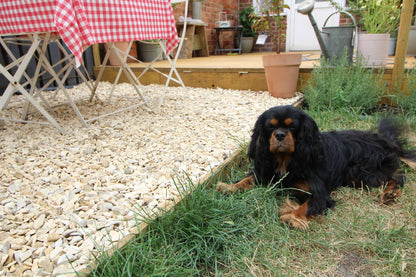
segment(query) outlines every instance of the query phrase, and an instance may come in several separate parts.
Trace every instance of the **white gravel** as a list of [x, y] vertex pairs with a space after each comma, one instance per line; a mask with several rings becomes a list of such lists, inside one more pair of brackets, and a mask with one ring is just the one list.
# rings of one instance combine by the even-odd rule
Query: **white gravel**
[[[238, 91], [221, 89], [169, 88], [162, 107], [151, 110], [142, 106], [91, 122], [89, 128], [84, 128], [68, 104], [55, 107], [56, 118], [68, 133], [63, 136], [51, 125], [24, 124], [7, 121], [0, 125], [0, 235], [0, 276], [41, 276], [58, 275], [84, 269], [90, 262], [91, 253], [96, 253], [98, 247], [108, 248], [111, 240], [115, 242], [123, 236], [134, 231], [136, 227], [133, 215], [138, 205], [150, 209], [164, 206], [178, 194], [171, 177], [184, 177], [186, 172], [194, 183], [238, 149], [240, 142], [248, 141], [251, 130], [258, 115], [270, 107], [282, 104], [292, 104], [299, 100], [301, 95], [291, 99], [275, 99], [266, 92]], [[92, 102], [81, 101], [76, 104], [86, 119], [140, 102], [139, 98], [129, 84], [118, 85], [110, 102], [105, 99], [111, 88], [110, 83], [101, 83], [99, 89], [99, 96], [104, 102], [96, 99]], [[8, 108], [0, 113], [0, 117], [18, 116], [24, 103], [20, 96], [15, 96]], [[159, 98], [162, 86], [146, 86], [145, 96], [153, 107]], [[75, 99], [88, 98], [89, 91], [84, 84], [69, 90]], [[45, 120], [39, 113], [33, 112], [29, 119], [34, 121]], [[53, 103], [64, 101], [62, 93], [58, 93]], [[50, 91], [48, 99], [54, 95]]]

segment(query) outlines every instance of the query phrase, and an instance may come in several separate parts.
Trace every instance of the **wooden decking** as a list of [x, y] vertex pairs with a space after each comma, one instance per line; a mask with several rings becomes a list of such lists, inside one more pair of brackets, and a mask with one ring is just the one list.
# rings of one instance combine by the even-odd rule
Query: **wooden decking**
[[[251, 54], [233, 55], [223, 55], [204, 57], [197, 57], [189, 59], [179, 59], [176, 65], [178, 71], [186, 86], [207, 88], [242, 89], [246, 90], [263, 91], [267, 91], [267, 85], [262, 64], [262, 56], [273, 53], [249, 53]], [[319, 64], [320, 53], [316, 52], [302, 52], [302, 63], [300, 69], [300, 75], [297, 88], [301, 91], [302, 80], [309, 78], [311, 72], [316, 64]], [[154, 72], [147, 72], [140, 80], [142, 84], [164, 84], [166, 79], [159, 74]], [[115, 78], [119, 68], [115, 66], [110, 66], [106, 68], [103, 78], [104, 80], [112, 82]], [[383, 78], [390, 81], [394, 63], [394, 57], [390, 57]], [[155, 65], [160, 71], [168, 73], [169, 67], [168, 60], [155, 62]], [[141, 73], [145, 65], [138, 63], [131, 63], [130, 66], [137, 75]], [[416, 66], [416, 61], [415, 57], [407, 57], [405, 67], [409, 69]], [[122, 82], [127, 80], [122, 77]]]

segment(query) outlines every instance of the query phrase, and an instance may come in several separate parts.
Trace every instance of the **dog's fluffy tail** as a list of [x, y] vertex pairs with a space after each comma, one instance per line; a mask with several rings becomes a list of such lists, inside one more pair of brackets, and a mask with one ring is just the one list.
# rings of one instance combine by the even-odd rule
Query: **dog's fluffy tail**
[[393, 143], [398, 148], [400, 159], [414, 169], [416, 169], [416, 150], [408, 150], [404, 148], [405, 140], [402, 135], [403, 135], [405, 128], [403, 124], [396, 119], [392, 118], [386, 118], [381, 120], [378, 127], [378, 133], [385, 137]]

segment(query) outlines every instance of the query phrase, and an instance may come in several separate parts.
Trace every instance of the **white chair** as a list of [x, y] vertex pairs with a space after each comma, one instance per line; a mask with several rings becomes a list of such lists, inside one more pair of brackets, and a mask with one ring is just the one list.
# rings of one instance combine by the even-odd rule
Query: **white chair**
[[[158, 106], [161, 106], [168, 86], [171, 80], [178, 83], [184, 88], [185, 88], [185, 86], [176, 68], [176, 63], [182, 49], [183, 43], [185, 39], [186, 33], [188, 13], [188, 8], [189, 0], [171, 0], [172, 4], [185, 2], [184, 17], [183, 27], [182, 32], [175, 56], [172, 61], [169, 56], [169, 55], [166, 54], [166, 49], [162, 51], [167, 55], [166, 56], [171, 65], [171, 69], [167, 78], [163, 92], [161, 98], [160, 98]], [[172, 77], [173, 72], [176, 76], [176, 79]], [[161, 42], [159, 42], [162, 48], [163, 49], [164, 47]]]
[[[29, 100], [45, 117], [46, 119], [62, 133], [65, 133], [61, 126], [56, 121], [33, 97], [33, 95], [26, 90], [26, 86], [35, 87], [35, 81], [31, 78], [27, 76], [26, 71], [30, 61], [34, 55], [38, 48], [42, 46], [42, 40], [37, 33], [32, 35], [28, 34], [23, 37], [24, 40], [30, 40], [31, 42], [30, 47], [26, 54], [17, 59], [7, 46], [8, 36], [0, 36], [0, 43], [12, 59], [11, 63], [4, 66], [0, 64], [0, 73], [7, 78], [9, 82], [10, 82], [0, 99], [0, 111], [6, 108], [15, 92], [19, 92]], [[21, 82], [23, 75], [28, 81], [22, 83]], [[16, 69], [14, 73], [12, 73], [12, 69]]]
[[[146, 105], [148, 106], [147, 102], [139, 91], [138, 87], [143, 87], [139, 80], [147, 71], [152, 70], [158, 73], [167, 78], [163, 91], [158, 103], [158, 107], [160, 107], [162, 103], [168, 87], [171, 81], [175, 82], [179, 84], [184, 88], [186, 88], [176, 68], [176, 63], [182, 49], [183, 43], [185, 39], [186, 33], [187, 22], [188, 6], [189, 0], [170, 0], [171, 4], [185, 3], [184, 14], [184, 19], [182, 33], [180, 37], [176, 53], [174, 57], [168, 54], [165, 43], [164, 43], [163, 39], [159, 39], [159, 44], [162, 48], [162, 52], [155, 59], [149, 63], [142, 62], [135, 57], [131, 56], [127, 53], [124, 53], [117, 48], [112, 46], [106, 56], [105, 56], [103, 64], [104, 64], [108, 58], [110, 51], [114, 51], [121, 65], [113, 85], [112, 89], [110, 93], [109, 98], [111, 98], [116, 85], [118, 82], [122, 72], [124, 71], [126, 75], [130, 82], [137, 85], [134, 85], [137, 92], [143, 100]], [[125, 64], [128, 58], [136, 61], [142, 64], [146, 64], [146, 67], [140, 75], [136, 77], [129, 67], [125, 66]], [[162, 55], [165, 55], [171, 67], [168, 75], [164, 73], [154, 67], [154, 63], [159, 59], [160, 59]], [[133, 42], [131, 42], [128, 48], [128, 52], [129, 51]], [[101, 75], [96, 78], [100, 79]], [[91, 97], [91, 99], [94, 95], [94, 92]]]
[[[88, 87], [92, 89], [91, 85], [85, 77], [76, 66], [72, 53], [68, 52], [59, 41], [60, 38], [48, 32], [44, 34], [23, 34], [11, 36], [9, 35], [0, 35], [0, 44], [9, 56], [11, 60], [10, 64], [4, 66], [0, 64], [0, 73], [8, 79], [10, 83], [0, 99], [0, 111], [6, 108], [14, 93], [20, 92], [26, 99], [21, 119], [11, 118], [3, 118], [12, 121], [28, 123], [49, 123], [57, 128], [62, 134], [66, 134], [64, 130], [53, 117], [54, 111], [42, 93], [54, 80], [57, 83], [58, 87], [55, 93], [59, 90], [63, 92], [68, 102], [84, 126], [88, 126], [82, 115], [76, 106], [74, 101], [65, 88], [64, 83], [72, 69], [78, 72], [83, 80], [87, 83]], [[48, 44], [53, 42], [57, 43], [59, 49], [65, 57], [53, 64], [47, 58], [46, 51]], [[28, 52], [18, 59], [9, 48], [9, 44], [17, 44], [30, 46]], [[28, 121], [29, 108], [32, 104], [47, 120], [48, 122]], [[26, 70], [31, 59], [35, 56], [36, 51], [38, 54], [35, 72], [33, 77], [29, 77]], [[50, 74], [52, 78], [41, 88], [37, 88], [36, 84], [39, 77], [46, 73]], [[56, 73], [54, 68], [58, 65], [62, 65], [61, 69]], [[16, 72], [12, 76], [13, 68]], [[41, 103], [35, 98], [40, 98]]]

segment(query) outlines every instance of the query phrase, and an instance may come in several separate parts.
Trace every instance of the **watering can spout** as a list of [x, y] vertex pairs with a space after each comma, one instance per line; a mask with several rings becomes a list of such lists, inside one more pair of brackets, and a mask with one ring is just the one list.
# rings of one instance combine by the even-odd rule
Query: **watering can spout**
[[302, 14], [307, 15], [312, 25], [323, 55], [327, 60], [329, 57], [327, 47], [324, 42], [323, 38], [315, 20], [313, 16], [312, 17], [312, 12], [314, 8], [315, 1], [313, 0], [308, 0], [304, 1], [298, 6], [297, 11]]

